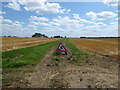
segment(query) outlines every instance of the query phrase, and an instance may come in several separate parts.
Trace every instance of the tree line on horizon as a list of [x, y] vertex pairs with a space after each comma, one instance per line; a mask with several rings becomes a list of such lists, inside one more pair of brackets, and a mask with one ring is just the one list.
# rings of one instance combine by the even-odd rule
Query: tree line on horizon
[[43, 37], [47, 38], [49, 37], [44, 34], [38, 33], [36, 33], [32, 35], [32, 37], [36, 37], [45, 38]]
[[[44, 34], [38, 33], [33, 33], [35, 34], [31, 35], [31, 37], [42, 38], [47, 38], [49, 37]], [[81, 38], [120, 38], [120, 36], [118, 37], [78, 37]], [[67, 38], [65, 35], [64, 37], [59, 35], [57, 36], [52, 36], [49, 38]], [[12, 36], [8, 35], [10, 36], [1, 36], [4, 37], [19, 37], [17, 36]]]
[[[47, 38], [49, 37], [44, 34], [39, 33], [35, 33], [31, 36], [33, 37], [46, 38]], [[54, 36], [52, 37], [50, 38], [64, 38], [62, 37], [64, 36]], [[65, 38], [66, 38], [66, 36], [64, 37]]]

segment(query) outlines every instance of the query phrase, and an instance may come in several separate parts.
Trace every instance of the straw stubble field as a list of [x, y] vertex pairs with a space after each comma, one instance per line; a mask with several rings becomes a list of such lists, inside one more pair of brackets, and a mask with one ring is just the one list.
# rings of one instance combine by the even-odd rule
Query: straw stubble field
[[118, 44], [119, 38], [73, 38], [72, 41], [78, 48], [83, 49], [87, 51], [91, 52], [95, 54], [103, 55], [104, 56], [108, 56], [116, 58], [118, 58]]
[[[2, 53], [2, 61], [3, 73], [2, 78], [3, 84], [3, 88], [55, 88], [117, 88], [118, 86], [118, 60], [119, 59], [115, 58], [102, 57], [95, 54], [99, 54], [108, 56], [112, 56], [116, 57], [118, 52], [118, 39], [116, 38], [94, 39], [60, 39], [59, 40], [54, 38], [19, 38], [15, 37], [17, 38], [3, 38], [3, 47], [7, 46], [11, 45], [12, 48], [10, 49], [7, 47], [6, 50], [11, 50], [12, 51], [7, 51]], [[69, 54], [65, 55], [61, 54], [59, 55], [55, 54], [56, 49], [58, 45], [61, 41], [66, 48]], [[17, 50], [12, 50], [15, 45]], [[32, 45], [32, 47], [28, 47], [26, 46]], [[92, 54], [88, 52], [93, 52], [93, 54]], [[36, 45], [36, 44], [40, 44], [41, 45]], [[21, 48], [22, 49], [17, 49], [17, 48]], [[22, 48], [22, 47], [26, 47], [26, 48]], [[49, 41], [54, 41], [52, 42]]]
[[2, 51], [4, 51], [2, 52], [11, 50], [15, 49], [22, 48], [30, 46], [32, 46], [45, 43], [57, 40], [59, 39], [57, 38], [58, 39], [54, 38], [32, 38], [18, 37], [1, 37], [1, 39], [0, 39], [2, 42]]
[[[83, 49], [87, 51], [92, 52], [92, 53], [101, 55], [114, 57], [117, 58], [118, 56], [118, 42], [119, 38], [87, 38], [89, 39], [81, 38], [73, 38], [71, 39], [74, 44], [80, 49]], [[32, 46], [45, 43], [57, 40], [60, 38], [32, 38], [16, 37], [1, 37], [0, 41], [2, 42], [2, 49], [3, 53], [5, 51], [13, 50], [14, 49], [22, 48], [30, 46]]]

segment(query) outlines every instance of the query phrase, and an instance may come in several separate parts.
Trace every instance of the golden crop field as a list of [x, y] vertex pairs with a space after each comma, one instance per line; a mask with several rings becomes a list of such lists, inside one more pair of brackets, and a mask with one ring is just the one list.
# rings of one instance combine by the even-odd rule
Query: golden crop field
[[80, 39], [75, 38], [71, 40], [73, 41], [73, 42], [78, 48], [86, 50], [93, 53], [102, 55], [107, 56], [116, 57], [117, 59], [118, 55], [118, 38], [95, 38], [97, 39], [90, 38], [86, 39], [88, 38], [78, 38]]
[[2, 51], [7, 51], [20, 48], [31, 46], [45, 43], [53, 41], [58, 40], [58, 38], [31, 38], [19, 37], [0, 37], [1, 38], [0, 41], [1, 43], [2, 41]]

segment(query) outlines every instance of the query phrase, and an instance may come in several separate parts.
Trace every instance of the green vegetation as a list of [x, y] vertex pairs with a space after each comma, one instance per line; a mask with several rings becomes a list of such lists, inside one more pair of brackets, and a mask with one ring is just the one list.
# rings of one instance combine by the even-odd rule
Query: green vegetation
[[[42, 44], [35, 46], [24, 48], [19, 49], [5, 52], [2, 53], [2, 64], [3, 66], [1, 67], [6, 68], [17, 68], [22, 67], [28, 65], [34, 66], [35, 65], [40, 61], [40, 58], [41, 60], [43, 56], [49, 51], [52, 46], [57, 46], [58, 43], [63, 41], [64, 43], [65, 41], [66, 46], [69, 47], [72, 53], [72, 56], [71, 55], [68, 59], [69, 61], [72, 57], [72, 60], [75, 62], [78, 62], [83, 60], [83, 57], [88, 58], [92, 56], [92, 55], [86, 52], [82, 51], [75, 46], [71, 41], [70, 39], [61, 39], [63, 40], [50, 42], [48, 43]], [[55, 55], [55, 52], [52, 54]], [[54, 45], [55, 44], [57, 45]]]
[[[61, 39], [61, 42], [65, 44], [65, 46], [66, 46], [71, 50], [67, 50], [69, 51], [73, 54], [70, 55], [69, 53], [66, 57], [66, 59], [70, 61], [72, 63], [78, 66], [81, 66], [87, 63], [91, 64], [89, 58], [95, 57], [89, 53], [79, 49], [74, 45], [70, 39], [66, 38], [63, 39]], [[55, 66], [59, 66], [62, 62], [63, 61], [61, 57], [62, 56], [61, 52], [60, 54], [56, 54], [56, 52], [53, 52], [52, 57], [53, 57], [53, 60], [52, 64]], [[54, 58], [58, 58], [56, 59], [54, 59]]]
[[62, 64], [63, 60], [62, 58], [54, 56], [52, 59], [51, 65], [54, 66], [58, 66]]
[[[62, 58], [62, 54], [56, 55], [55, 51], [51, 56], [52, 58], [52, 62], [46, 66], [55, 66], [59, 68], [60, 65], [67, 65], [63, 62], [67, 60], [68, 60], [74, 64], [80, 66], [84, 64], [89, 62], [88, 58], [91, 57], [92, 57], [92, 55], [86, 52], [82, 51], [75, 46], [71, 41], [70, 39], [64, 38], [66, 39], [62, 39], [55, 41], [43, 44], [38, 45], [25, 48], [23, 48], [15, 50], [4, 52], [2, 52], [2, 59], [3, 75], [3, 87], [7, 85], [9, 86], [10, 85], [15, 82], [16, 82], [16, 86], [23, 83], [23, 85], [28, 85], [24, 83], [28, 83], [24, 78], [24, 76], [28, 73], [29, 73], [33, 72], [35, 67], [40, 61], [49, 50], [50, 52], [51, 47], [53, 47], [54, 45], [55, 50], [60, 42], [61, 42], [65, 44], [65, 46], [67, 46], [71, 54], [65, 55], [65, 58]], [[53, 81], [52, 87], [58, 86], [60, 85], [59, 84], [63, 85], [59, 87], [65, 87], [68, 85], [63, 86], [64, 84], [61, 84], [62, 80], [57, 80], [58, 83], [58, 85], [54, 84], [54, 82]], [[54, 80], [55, 81], [56, 83], [56, 80]]]
[[99, 88], [99, 89], [104, 87], [101, 85], [95, 85], [94, 88]]
[[[51, 47], [56, 46], [54, 45], [58, 45], [59, 40], [57, 41], [55, 41], [43, 44], [38, 45], [25, 48], [23, 48], [15, 50], [4, 52], [2, 52], [2, 59], [3, 75], [3, 87], [7, 85], [8, 86], [15, 82], [16, 82], [17, 85], [14, 86], [19, 86], [20, 82], [22, 85], [23, 82], [23, 85], [23, 86], [27, 85], [25, 84], [24, 83], [28, 83], [26, 82], [28, 81], [24, 80], [24, 77], [26, 74], [27, 73], [33, 72], [35, 67], [40, 61], [49, 50], [50, 52]], [[21, 83], [21, 81], [20, 80], [24, 81]]]
[[73, 53], [73, 55], [77, 55], [77, 57], [79, 57], [83, 55], [87, 57], [91, 57], [92, 55], [91, 54], [86, 52], [79, 49], [74, 45], [70, 39], [65, 39], [65, 41], [66, 45], [70, 48]]
[[89, 62], [88, 59], [89, 57], [93, 57], [94, 56], [89, 53], [84, 51], [83, 51], [79, 49], [74, 45], [70, 39], [64, 39], [64, 41], [66, 45], [67, 47], [68, 45], [68, 49], [69, 47], [72, 53], [72, 56], [68, 57], [68, 60], [71, 60], [74, 64], [80, 66], [84, 64], [82, 63], [88, 63]]
[[38, 33], [36, 33], [31, 36], [33, 37], [46, 37], [46, 38], [48, 37], [44, 34]]
[[35, 46], [24, 48], [19, 49], [5, 52], [2, 53], [2, 58], [3, 62], [2, 60], [3, 68], [9, 68], [7, 67], [12, 68], [17, 68], [28, 65], [32, 65], [33, 66], [37, 64], [40, 60], [41, 58], [42, 60], [42, 58], [50, 49], [56, 42], [59, 42], [57, 41], [53, 41], [55, 42], [51, 42], [43, 44], [42, 44]]

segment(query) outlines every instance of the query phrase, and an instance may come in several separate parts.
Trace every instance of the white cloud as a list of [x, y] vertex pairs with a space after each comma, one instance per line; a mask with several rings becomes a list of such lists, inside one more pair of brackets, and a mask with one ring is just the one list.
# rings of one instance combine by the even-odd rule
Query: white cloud
[[2, 21], [3, 17], [4, 16], [0, 16], [0, 20]]
[[117, 17], [112, 20], [114, 21], [120, 21], [120, 17]]
[[48, 18], [44, 17], [31, 16], [30, 20], [37, 21], [43, 21], [48, 22], [50, 20]]
[[70, 17], [68, 16], [62, 17], [58, 16], [60, 17], [53, 19], [53, 22], [60, 24], [60, 26], [63, 26], [67, 28], [78, 28], [83, 27], [83, 23], [82, 25], [79, 20], [74, 19], [70, 19]]
[[14, 21], [7, 19], [6, 19], [1, 16], [0, 15], [0, 20], [1, 20], [3, 24], [8, 24], [14, 26], [21, 26], [25, 23], [24, 22]]
[[36, 10], [36, 13], [41, 14], [49, 14], [54, 13], [52, 14], [59, 13], [65, 13], [70, 11], [70, 9], [66, 10], [68, 9], [62, 9], [59, 3], [47, 3], [45, 4], [40, 7], [38, 7], [40, 8]]
[[[43, 22], [39, 20], [38, 21], [35, 19], [31, 20], [28, 24], [24, 26], [24, 22], [15, 21], [11, 21], [12, 23], [3, 23], [3, 35], [9, 36], [7, 35], [22, 36], [31, 36], [33, 33], [38, 32], [46, 34], [44, 35], [52, 36], [59, 35], [63, 36], [72, 37], [73, 35], [73, 37], [90, 36], [117, 36], [118, 34], [118, 27], [117, 22], [112, 22], [108, 24], [106, 24], [102, 22], [94, 22], [88, 21], [84, 19], [80, 19], [82, 18], [77, 14], [74, 14], [74, 16], [70, 18], [69, 16], [63, 16], [65, 17], [59, 16], [57, 17], [50, 21], [50, 20], [46, 22]], [[2, 15], [0, 18], [3, 19]], [[7, 19], [8, 21], [9, 22], [9, 19]], [[41, 17], [36, 17], [39, 18]]]
[[43, 26], [49, 26], [49, 24], [47, 23], [40, 22], [32, 21], [31, 20], [30, 25]]
[[59, 23], [51, 22], [50, 21], [50, 25], [53, 26], [60, 26], [60, 24]]
[[29, 11], [33, 11], [38, 9], [42, 6], [43, 6], [45, 2], [43, 0], [37, 1], [39, 0], [31, 0], [27, 1], [21, 1], [23, 6], [24, 5], [25, 5], [24, 8], [25, 10]]
[[24, 24], [24, 22], [14, 21], [14, 23], [19, 24]]
[[[115, 25], [110, 25], [110, 26], [102, 22], [94, 22], [88, 21], [84, 19], [81, 19], [78, 14], [74, 14], [74, 18], [76, 19], [70, 19], [68, 16], [64, 17], [59, 16], [58, 18], [53, 19], [53, 22], [59, 23], [61, 27], [62, 24], [63, 26], [64, 24], [65, 28], [59, 27], [53, 28], [55, 27], [47, 27], [42, 30], [43, 33], [46, 33], [49, 35], [57, 35], [70, 36], [68, 37], [73, 36], [73, 37], [77, 36], [75, 37], [86, 36], [115, 36], [119, 35], [117, 33], [117, 25], [113, 24]], [[92, 25], [85, 25], [87, 24], [91, 23], [90, 24]], [[81, 24], [81, 23], [85, 23], [86, 24]], [[48, 33], [46, 32], [50, 32]], [[79, 28], [76, 28], [77, 27]], [[58, 28], [56, 29], [58, 30], [55, 29]]]
[[95, 24], [101, 26], [105, 26], [107, 25], [102, 22], [98, 22], [98, 23]]
[[9, 3], [4, 7], [12, 8], [11, 9], [19, 11], [20, 9], [20, 4], [14, 1]]
[[36, 11], [36, 13], [41, 14], [47, 14], [54, 13], [52, 14], [59, 13], [65, 13], [70, 11], [70, 9], [66, 10], [68, 9], [62, 9], [62, 8], [59, 3], [47, 3], [39, 7]]
[[24, 23], [25, 22], [14, 21], [13, 24], [14, 26], [18, 26], [19, 27], [23, 25]]
[[45, 14], [50, 14], [63, 13], [67, 13], [71, 10], [69, 9], [65, 9], [61, 7], [59, 3], [50, 3], [45, 1], [47, 0], [28, 0], [30, 1], [24, 0], [17, 0], [19, 1], [15, 0], [9, 3], [8, 4], [6, 7], [16, 10], [20, 10], [20, 7], [21, 5], [25, 7], [23, 8], [28, 11], [34, 11], [38, 14], [42, 14], [40, 15]]
[[4, 23], [2, 23], [2, 35], [5, 36], [20, 36], [21, 37], [30, 36], [33, 35], [31, 34], [35, 32], [34, 31], [35, 27], [34, 29], [33, 27], [28, 25], [24, 26], [23, 27], [24, 22], [14, 21], [12, 21], [8, 19], [3, 19]]
[[117, 22], [110, 22], [111, 25], [117, 25], [119, 23]]
[[38, 25], [41, 26], [49, 26], [49, 24], [48, 23], [38, 22]]
[[70, 19], [69, 16], [64, 16], [66, 17], [62, 17], [54, 18], [53, 21], [58, 23], [62, 25], [66, 25], [64, 24], [69, 23], [80, 22], [78, 20]]
[[38, 26], [30, 24], [29, 23], [28, 28], [32, 30], [37, 30], [38, 28]]
[[3, 24], [2, 25], [2, 35], [5, 36], [17, 36], [22, 37], [31, 36], [34, 32], [34, 30], [31, 30], [31, 26], [30, 28], [28, 27], [19, 26], [19, 27], [15, 25]]
[[2, 19], [2, 23], [8, 23], [12, 24], [12, 21], [8, 19]]
[[118, 4], [119, 0], [103, 0], [103, 3], [109, 6], [118, 6]]
[[31, 20], [30, 25], [38, 25], [38, 22], [32, 21]]
[[90, 12], [89, 12], [85, 14], [93, 20], [100, 21], [101, 21], [111, 18], [117, 16], [117, 14], [112, 12], [106, 11], [104, 11], [100, 13]]
[[79, 20], [80, 19], [81, 19], [78, 14], [74, 14], [74, 18]]
[[85, 23], [96, 24], [94, 22], [90, 21], [80, 18], [78, 14], [74, 14], [74, 18], [78, 20], [83, 23]]
[[118, 36], [118, 34], [117, 25], [111, 25], [110, 27], [106, 26], [102, 27], [98, 25], [87, 25], [89, 26], [85, 26], [80, 28], [74, 29], [74, 27], [70, 28], [67, 28], [63, 29], [65, 28], [55, 27], [57, 28], [50, 27], [46, 27], [40, 30], [42, 31], [39, 32], [44, 33], [49, 36], [53, 36], [58, 35], [70, 37], [79, 37], [88, 36], [86, 37], [93, 36], [91, 37], [104, 36], [102, 37], [106, 36], [110, 37], [111, 36], [115, 36], [113, 37]]
[[0, 11], [0, 15], [5, 14], [7, 13], [3, 11]]

